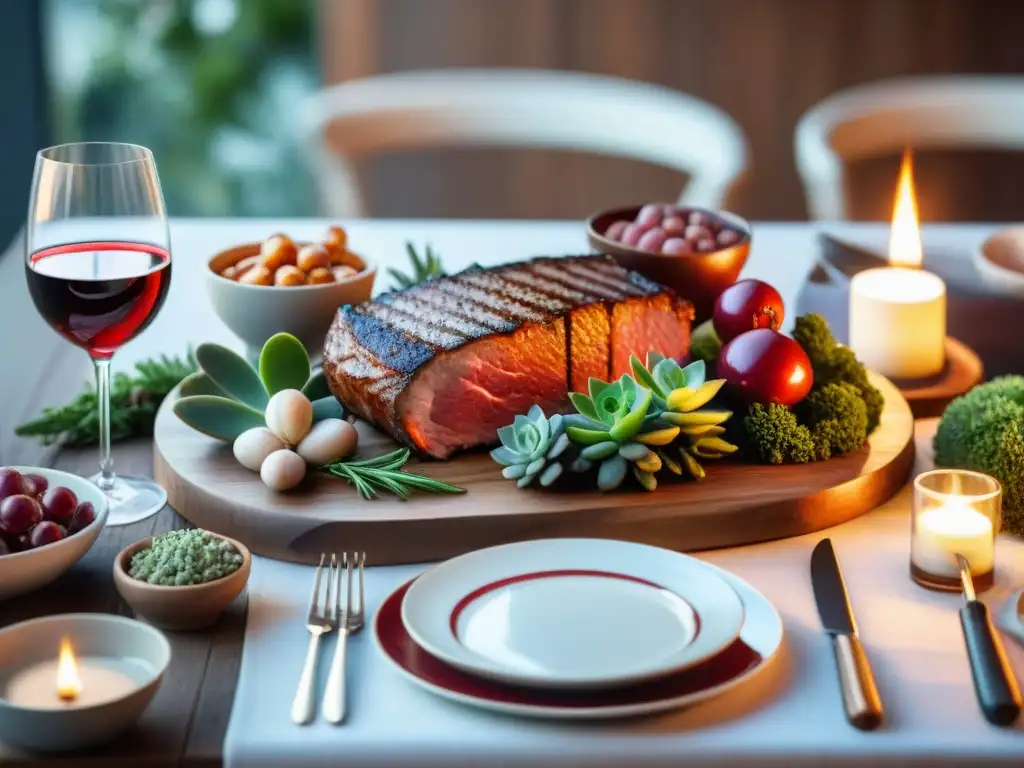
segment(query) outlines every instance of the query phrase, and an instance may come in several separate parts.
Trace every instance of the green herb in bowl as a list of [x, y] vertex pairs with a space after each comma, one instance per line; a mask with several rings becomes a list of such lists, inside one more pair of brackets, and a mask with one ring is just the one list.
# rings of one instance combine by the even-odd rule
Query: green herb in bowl
[[141, 550], [132, 556], [128, 574], [134, 579], [158, 586], [187, 586], [207, 583], [226, 577], [240, 568], [244, 558], [231, 543], [206, 531], [198, 529], [172, 531], [155, 537], [150, 547]]

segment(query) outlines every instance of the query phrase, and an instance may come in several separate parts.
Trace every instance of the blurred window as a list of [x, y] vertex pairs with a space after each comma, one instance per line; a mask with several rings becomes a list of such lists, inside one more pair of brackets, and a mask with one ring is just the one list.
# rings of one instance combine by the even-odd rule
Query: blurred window
[[169, 213], [178, 216], [307, 216], [315, 211], [313, 188], [292, 136], [292, 114], [301, 100], [320, 84], [313, 35], [315, 0], [45, 0], [44, 45], [55, 141], [104, 140], [128, 141], [148, 146], [154, 151]]

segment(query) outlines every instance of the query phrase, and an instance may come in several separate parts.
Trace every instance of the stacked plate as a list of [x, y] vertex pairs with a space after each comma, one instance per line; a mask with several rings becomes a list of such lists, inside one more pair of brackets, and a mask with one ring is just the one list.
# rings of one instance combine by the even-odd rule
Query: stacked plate
[[763, 669], [780, 648], [783, 632], [781, 619], [770, 602], [747, 582], [703, 561], [667, 550], [626, 542], [591, 539], [553, 539], [517, 543], [473, 552], [440, 564], [392, 593], [381, 606], [374, 621], [374, 636], [381, 652], [407, 679], [441, 696], [486, 709], [533, 717], [598, 718], [647, 714], [691, 704], [741, 684]]

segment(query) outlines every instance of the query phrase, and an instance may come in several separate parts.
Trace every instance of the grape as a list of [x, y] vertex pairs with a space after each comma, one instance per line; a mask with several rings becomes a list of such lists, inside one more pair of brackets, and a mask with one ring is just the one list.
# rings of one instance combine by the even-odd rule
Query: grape
[[635, 223], [644, 227], [645, 229], [660, 224], [664, 214], [664, 205], [659, 203], [650, 203], [643, 206], [638, 213], [635, 219]]
[[621, 242], [626, 245], [631, 246], [636, 246], [640, 238], [646, 231], [647, 227], [632, 223], [626, 226], [621, 237]]
[[717, 235], [717, 244], [721, 247], [727, 247], [738, 243], [742, 238], [739, 232], [732, 230], [723, 228]]
[[673, 237], [666, 240], [662, 248], [662, 253], [666, 255], [676, 256], [689, 254], [693, 252], [693, 246], [689, 241], [683, 238]]
[[73, 518], [69, 526], [69, 532], [73, 534], [78, 532], [88, 526], [95, 520], [96, 516], [94, 505], [88, 501], [82, 501], [77, 507]]
[[42, 496], [47, 490], [50, 482], [42, 475], [35, 473], [27, 473], [22, 475], [22, 480], [25, 494], [38, 498]]
[[0, 467], [0, 501], [10, 496], [24, 494], [25, 490], [22, 475], [14, 469], [4, 467]]
[[42, 508], [38, 501], [30, 496], [21, 494], [7, 497], [0, 504], [0, 531], [10, 535], [17, 535], [25, 533], [42, 520], [43, 515]]
[[705, 213], [698, 211], [692, 211], [688, 213], [687, 219], [687, 223], [692, 226], [708, 226], [711, 222], [711, 218]]
[[624, 220], [620, 220], [612, 223], [605, 231], [604, 236], [607, 239], [615, 241], [620, 240], [626, 227], [630, 223]]
[[37, 524], [32, 530], [30, 536], [30, 543], [32, 548], [38, 548], [55, 542], [64, 539], [67, 534], [65, 528], [51, 521], [44, 521]]
[[656, 226], [644, 233], [639, 240], [637, 245], [640, 249], [656, 253], [660, 252], [666, 239], [666, 233], [662, 228]]
[[44, 514], [44, 519], [66, 526], [73, 520], [78, 504], [78, 498], [69, 488], [59, 486], [50, 489], [43, 495], [42, 502]]
[[684, 231], [684, 237], [695, 242], [707, 238], [714, 239], [714, 235], [710, 230], [703, 226], [697, 225], [688, 225]]
[[663, 220], [662, 226], [668, 236], [682, 236], [686, 227], [684, 220], [678, 216], [669, 216]]

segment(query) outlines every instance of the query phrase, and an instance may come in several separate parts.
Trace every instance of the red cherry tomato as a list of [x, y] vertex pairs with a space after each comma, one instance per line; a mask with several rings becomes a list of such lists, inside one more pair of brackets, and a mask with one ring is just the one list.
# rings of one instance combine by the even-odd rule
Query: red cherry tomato
[[813, 370], [808, 356], [796, 341], [774, 330], [765, 328], [747, 331], [736, 337], [722, 348], [717, 363], [718, 376], [725, 379], [730, 390], [738, 397], [748, 402], [775, 403], [791, 406], [801, 401], [809, 392], [813, 384]]
[[725, 289], [719, 296], [716, 302], [713, 315], [713, 323], [716, 333], [723, 342], [727, 342], [747, 331], [759, 328], [779, 329], [784, 319], [784, 308], [782, 298], [776, 289], [763, 281], [748, 279], [739, 281]]

